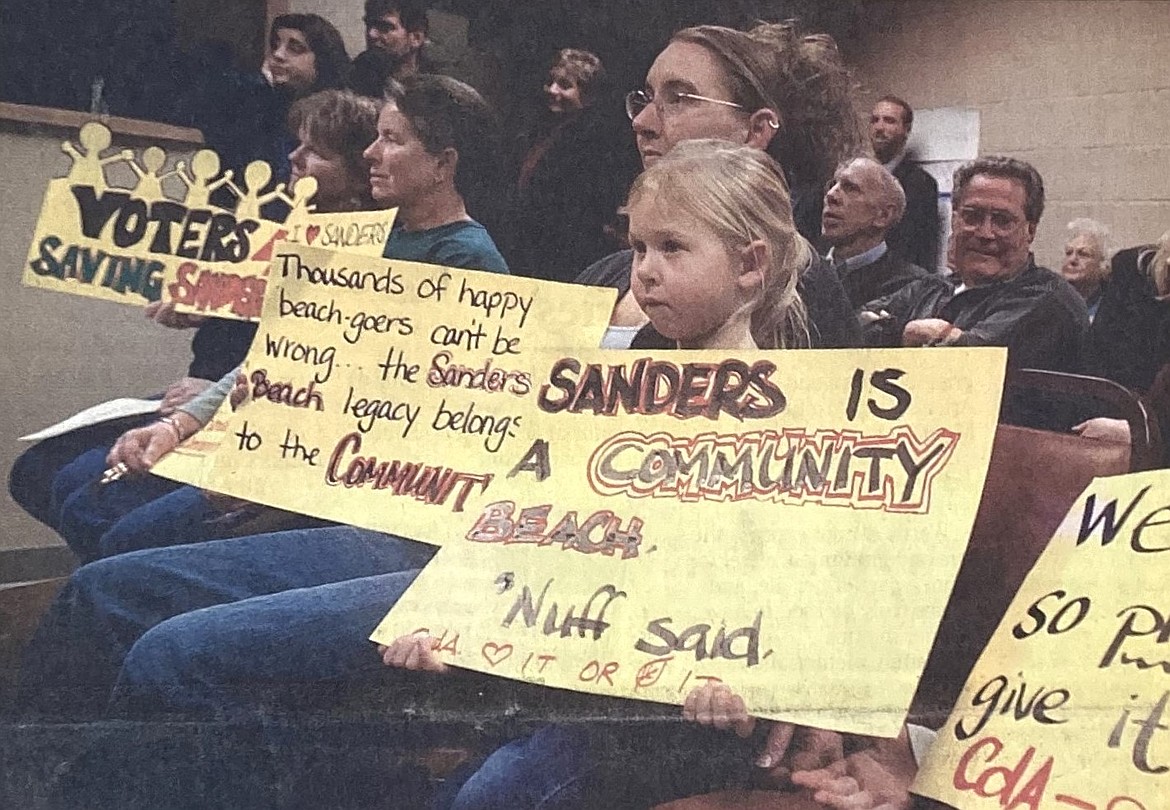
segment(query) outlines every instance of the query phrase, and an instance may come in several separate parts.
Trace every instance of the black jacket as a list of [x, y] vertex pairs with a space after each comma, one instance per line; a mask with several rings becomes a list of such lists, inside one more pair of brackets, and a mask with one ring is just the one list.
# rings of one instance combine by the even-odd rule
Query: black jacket
[[904, 158], [893, 173], [903, 187], [906, 199], [906, 209], [900, 222], [887, 232], [886, 241], [890, 248], [912, 263], [932, 272], [937, 270], [939, 242], [938, 189], [936, 181], [925, 170]]
[[956, 282], [936, 275], [929, 275], [912, 282], [893, 294], [868, 303], [864, 309], [874, 312], [887, 311], [889, 317], [867, 324], [863, 332], [869, 346], [900, 346], [904, 327], [910, 321], [927, 318], [940, 318], [963, 330], [963, 334], [952, 346], [1005, 346], [1009, 349], [1008, 364], [1013, 367], [1075, 372], [1079, 369], [1082, 346], [1088, 329], [1087, 309], [1083, 300], [1064, 279], [1051, 271], [1035, 265], [1030, 256], [1026, 269], [1012, 279], [967, 289], [956, 295]]
[[1155, 287], [1146, 273], [1156, 247], [1149, 245], [1123, 250], [1114, 255], [1110, 277], [1102, 287], [1100, 304], [1088, 334], [1082, 368], [1084, 373], [1112, 380], [1132, 389], [1143, 391], [1149, 389], [1159, 369], [1170, 360], [1170, 302], [1157, 300]]
[[906, 260], [892, 251], [888, 251], [877, 260], [867, 265], [851, 269], [839, 268], [838, 273], [846, 293], [855, 311], [859, 311], [869, 301], [891, 295], [914, 280], [929, 275], [928, 271]]
[[[627, 190], [641, 168], [629, 126], [617, 105], [600, 101], [553, 131], [550, 144], [522, 188], [517, 183], [518, 176], [511, 178], [507, 220], [500, 223], [502, 230], [493, 228], [493, 235], [499, 234], [502, 250], [514, 275], [570, 282], [581, 269], [612, 251], [616, 240], [605, 233], [606, 227], [617, 223], [617, 209], [624, 201]], [[529, 139], [516, 157], [518, 165], [534, 141]]]

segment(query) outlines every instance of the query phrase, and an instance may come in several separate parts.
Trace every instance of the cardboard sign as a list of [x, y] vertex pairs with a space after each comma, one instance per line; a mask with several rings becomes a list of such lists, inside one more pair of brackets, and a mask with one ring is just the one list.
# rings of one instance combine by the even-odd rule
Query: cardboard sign
[[[303, 178], [288, 190], [283, 183], [261, 194], [272, 178], [271, 168], [261, 160], [249, 163], [242, 178], [221, 171], [220, 158], [206, 148], [164, 170], [169, 158], [161, 147], [150, 146], [139, 155], [128, 149], [105, 156], [112, 139], [106, 126], [93, 121], [80, 128], [77, 145], [67, 141], [61, 147], [73, 162], [69, 175], [49, 182], [23, 274], [23, 282], [29, 286], [139, 306], [161, 300], [174, 302], [179, 311], [232, 319], [257, 320], [260, 314], [274, 242], [289, 237], [308, 244], [380, 256], [394, 218], [394, 211], [314, 215], [310, 201], [317, 189], [315, 178]], [[292, 209], [284, 225], [261, 217], [261, 206], [281, 199]], [[125, 188], [108, 186], [106, 171], [112, 165], [137, 179]], [[237, 199], [232, 211], [211, 204], [211, 194], [226, 185]]]
[[[517, 461], [517, 474], [466, 504], [473, 516], [446, 524], [449, 540], [372, 635], [380, 644], [424, 629], [437, 638], [439, 652], [450, 664], [549, 686], [677, 704], [706, 679], [727, 682], [743, 697], [751, 714], [825, 728], [885, 736], [897, 734], [913, 695], [969, 535], [987, 466], [1005, 358], [999, 350], [885, 352], [667, 353], [651, 357], [628, 351], [626, 360], [587, 350], [548, 360], [531, 420], [547, 443]], [[971, 371], [964, 384], [946, 373], [957, 362]], [[651, 373], [676, 384], [647, 384]], [[642, 377], [631, 396], [623, 382]]]
[[[426, 505], [412, 530], [425, 540], [435, 533], [427, 527], [453, 511], [461, 511], [470, 491], [508, 473], [521, 451], [523, 411], [528, 410], [541, 346], [598, 346], [614, 303], [615, 291], [321, 250], [283, 241], [274, 251], [270, 300], [246, 363], [251, 399], [235, 415], [225, 404], [211, 424], [155, 467], [156, 474], [236, 493], [255, 501], [388, 531], [405, 532], [399, 495]], [[374, 452], [398, 461], [392, 472], [378, 468]]]
[[[896, 734], [913, 692], [969, 535], [989, 457], [1005, 360], [1002, 349], [811, 352], [615, 352], [596, 349], [614, 299], [610, 291], [277, 246], [263, 320], [247, 364], [252, 400], [233, 415], [203, 485], [235, 496], [445, 546], [375, 637], [383, 641], [425, 627], [443, 638], [452, 663], [502, 675], [605, 694], [679, 703], [705, 677], [732, 682], [755, 713], [864, 733]], [[896, 632], [899, 644], [873, 643]]]
[[1095, 479], [1067, 516], [1019, 592], [974, 670], [915, 783], [914, 790], [965, 810], [989, 810], [1000, 807], [1040, 810], [1153, 810], [1166, 807], [1170, 794], [1170, 598], [1170, 470]]

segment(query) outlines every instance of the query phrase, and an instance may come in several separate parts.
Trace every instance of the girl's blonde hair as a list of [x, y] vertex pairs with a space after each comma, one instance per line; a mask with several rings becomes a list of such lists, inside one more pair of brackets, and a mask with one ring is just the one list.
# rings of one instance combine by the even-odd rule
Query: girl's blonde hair
[[758, 239], [769, 247], [769, 259], [759, 297], [752, 303], [751, 332], [760, 349], [808, 347], [809, 337], [805, 307], [796, 289], [799, 276], [812, 258], [812, 248], [795, 230], [787, 181], [778, 163], [761, 150], [720, 140], [705, 139], [681, 142], [637, 178], [628, 194], [627, 209], [641, 200], [652, 199], [667, 208], [677, 210], [714, 230], [728, 251], [739, 251]]

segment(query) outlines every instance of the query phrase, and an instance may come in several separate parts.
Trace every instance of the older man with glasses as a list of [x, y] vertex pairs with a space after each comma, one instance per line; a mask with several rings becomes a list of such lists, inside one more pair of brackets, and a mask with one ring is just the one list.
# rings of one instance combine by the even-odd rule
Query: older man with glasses
[[1085, 302], [1061, 276], [1035, 264], [1030, 250], [1045, 203], [1042, 177], [1030, 164], [1011, 158], [990, 155], [965, 164], [955, 171], [952, 218], [954, 273], [948, 280], [935, 276], [918, 279], [895, 293], [866, 304], [861, 314], [868, 346], [1006, 346], [1009, 350], [1009, 366], [1075, 372], [1089, 324]]

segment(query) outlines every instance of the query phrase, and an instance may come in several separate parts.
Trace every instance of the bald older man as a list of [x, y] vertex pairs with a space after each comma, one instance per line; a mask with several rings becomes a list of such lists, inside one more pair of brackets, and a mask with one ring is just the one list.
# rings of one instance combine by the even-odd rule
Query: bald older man
[[916, 279], [928, 275], [927, 271], [888, 249], [885, 236], [900, 220], [906, 208], [905, 195], [899, 183], [887, 169], [871, 158], [861, 157], [847, 162], [838, 167], [824, 199], [821, 227], [823, 244], [831, 245], [827, 257], [837, 271], [854, 310], [859, 311], [865, 303], [894, 293]]

